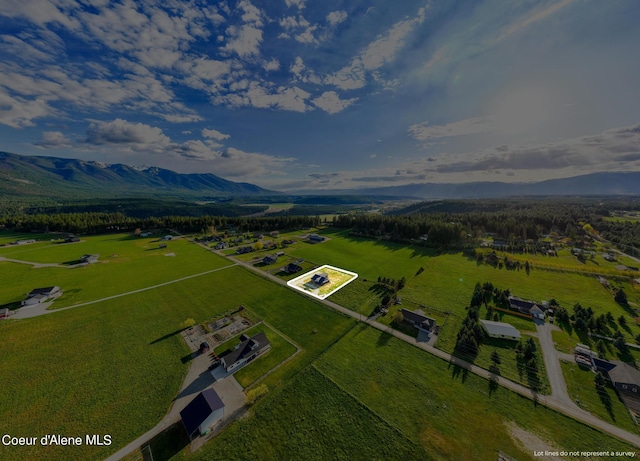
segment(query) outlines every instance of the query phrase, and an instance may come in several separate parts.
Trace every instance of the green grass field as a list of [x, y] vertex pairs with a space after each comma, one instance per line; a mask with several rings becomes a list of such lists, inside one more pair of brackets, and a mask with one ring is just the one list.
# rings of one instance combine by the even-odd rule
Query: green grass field
[[494, 459], [498, 450], [519, 460], [533, 460], [532, 451], [523, 448], [510, 437], [507, 425], [513, 422], [560, 450], [597, 450], [605, 446], [620, 450], [632, 448], [555, 412], [536, 405], [531, 401], [500, 388], [490, 394], [489, 382], [474, 375], [469, 375], [422, 351], [365, 325], [359, 325], [318, 360], [316, 367], [346, 391], [355, 396], [373, 412], [403, 432], [409, 439], [422, 446], [436, 459], [472, 459], [485, 460]]
[[113, 434], [113, 444], [108, 448], [86, 447], [18, 447], [2, 453], [2, 459], [102, 459], [154, 426], [164, 415], [181, 385], [187, 366], [181, 362], [190, 352], [180, 339], [178, 333], [187, 319], [203, 322], [243, 304], [250, 306], [260, 316], [300, 345], [304, 350], [262, 381], [272, 389], [289, 379], [353, 326], [353, 322], [285, 288], [269, 283], [239, 267], [230, 267], [219, 272], [126, 297], [30, 319], [0, 323], [4, 357], [0, 364], [4, 397], [0, 402], [0, 432], [19, 434], [61, 433], [70, 435], [90, 433]]
[[595, 375], [592, 371], [580, 367], [574, 362], [561, 364], [569, 395], [581, 408], [594, 414], [603, 420], [622, 428], [633, 433], [640, 433], [640, 428], [635, 425], [629, 413], [624, 404], [618, 397], [615, 391], [608, 381], [606, 388], [606, 395], [600, 396], [596, 390], [594, 381]]
[[[100, 254], [100, 262], [82, 267], [47, 267], [35, 268], [29, 265], [10, 262], [0, 262], [0, 276], [4, 282], [0, 288], [0, 305], [19, 302], [34, 288], [57, 285], [63, 290], [63, 294], [51, 307], [55, 309], [147, 287], [230, 265], [229, 261], [203, 249], [184, 239], [169, 241], [166, 249], [157, 249], [158, 243], [151, 239], [139, 239], [122, 234], [87, 237], [83, 242], [59, 245], [47, 243], [23, 246], [18, 252], [3, 256], [43, 263], [73, 261], [77, 260], [84, 254]], [[176, 256], [163, 256], [171, 252]]]

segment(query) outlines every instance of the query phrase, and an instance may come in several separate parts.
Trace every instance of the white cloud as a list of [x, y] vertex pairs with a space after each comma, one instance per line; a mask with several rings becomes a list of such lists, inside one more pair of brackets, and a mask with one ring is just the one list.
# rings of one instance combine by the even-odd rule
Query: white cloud
[[128, 145], [134, 148], [149, 149], [156, 149], [161, 146], [167, 146], [170, 142], [170, 138], [163, 134], [162, 130], [159, 128], [140, 123], [133, 123], [120, 119], [116, 119], [110, 122], [96, 121], [91, 124], [87, 130], [87, 136], [85, 142], [89, 144], [100, 145], [107, 145], [111, 144], [120, 145]]
[[39, 147], [50, 149], [65, 148], [71, 147], [72, 143], [62, 132], [58, 131], [46, 131], [42, 133], [42, 140], [32, 143]]
[[261, 29], [249, 25], [245, 25], [239, 28], [233, 26], [227, 29], [227, 33], [231, 37], [227, 43], [220, 49], [223, 51], [229, 53], [235, 53], [242, 57], [247, 57], [253, 55], [259, 55], [259, 48], [263, 37], [263, 33]]
[[271, 71], [275, 71], [279, 69], [280, 67], [280, 63], [277, 58], [273, 58], [273, 59], [264, 62], [262, 66], [264, 70], [268, 72]]
[[429, 126], [428, 122], [411, 125], [408, 131], [413, 138], [423, 141], [439, 138], [472, 135], [491, 131], [495, 128], [490, 119], [483, 117], [476, 117], [462, 120], [444, 125], [437, 125]]
[[343, 22], [347, 19], [348, 15], [345, 11], [337, 10], [339, 11], [334, 11], [329, 13], [326, 18], [329, 23], [333, 26], [334, 26]]
[[250, 85], [249, 89], [245, 94], [253, 107], [264, 108], [274, 108], [298, 112], [304, 112], [311, 109], [305, 102], [310, 96], [309, 93], [295, 86], [291, 88], [279, 87], [274, 91], [267, 90], [255, 82]]
[[341, 100], [337, 93], [333, 91], [327, 91], [320, 96], [312, 100], [313, 104], [330, 114], [334, 114], [340, 112], [351, 105], [359, 99], [357, 98], [348, 99], [344, 100]]
[[295, 6], [299, 9], [303, 9], [305, 6], [306, 0], [285, 0], [286, 6], [289, 7]]
[[17, 96], [11, 96], [0, 87], [0, 123], [13, 128], [21, 128], [34, 126], [33, 120], [45, 116], [57, 113], [48, 103], [47, 98], [42, 97], [38, 97], [34, 99]]
[[203, 129], [201, 133], [203, 137], [211, 138], [216, 140], [219, 141], [224, 140], [230, 138], [230, 135], [226, 134], [224, 134], [214, 129]]
[[333, 74], [327, 76], [324, 80], [326, 84], [333, 85], [344, 90], [348, 90], [361, 88], [366, 85], [366, 74], [376, 70], [391, 62], [395, 59], [397, 54], [404, 45], [406, 37], [413, 31], [415, 27], [423, 22], [426, 16], [426, 12], [425, 8], [420, 8], [416, 17], [411, 19], [407, 19], [395, 23], [387, 33], [369, 44], [359, 55], [352, 59], [351, 63]]
[[[56, 6], [53, 2], [44, 2], [36, 0], [3, 0], [0, 4], [0, 15], [8, 17], [20, 17], [25, 18], [40, 26], [45, 26], [50, 23], [58, 23], [67, 28], [73, 30], [78, 29], [80, 25], [79, 21], [70, 15], [61, 7]], [[71, 1], [66, 4], [66, 8], [70, 10], [80, 7], [75, 1]]]

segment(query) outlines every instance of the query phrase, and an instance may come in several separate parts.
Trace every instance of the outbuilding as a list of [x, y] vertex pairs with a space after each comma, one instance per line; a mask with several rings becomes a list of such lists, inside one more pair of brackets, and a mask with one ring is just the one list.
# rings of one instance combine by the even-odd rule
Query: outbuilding
[[182, 421], [188, 435], [192, 439], [202, 434], [206, 434], [212, 426], [222, 419], [224, 415], [224, 404], [219, 396], [214, 389], [210, 388], [199, 393], [180, 413]]
[[487, 320], [480, 320], [480, 322], [487, 335], [493, 338], [513, 340], [517, 341], [521, 339], [521, 335], [519, 331], [514, 327], [510, 324], [502, 322], [491, 321]]

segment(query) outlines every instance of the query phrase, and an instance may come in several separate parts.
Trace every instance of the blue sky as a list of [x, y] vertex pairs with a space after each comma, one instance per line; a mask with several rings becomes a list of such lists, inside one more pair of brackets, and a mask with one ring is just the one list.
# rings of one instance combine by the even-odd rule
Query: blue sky
[[640, 171], [640, 26], [640, 3], [634, 0], [467, 1], [251, 0], [217, 2], [170, 0], [120, 1], [98, 0], [3, 0], [0, 7], [0, 150], [22, 154], [70, 157], [109, 163], [158, 166], [181, 172], [209, 172], [236, 181], [244, 181], [279, 190], [356, 188], [428, 182], [533, 181], [604, 171]]

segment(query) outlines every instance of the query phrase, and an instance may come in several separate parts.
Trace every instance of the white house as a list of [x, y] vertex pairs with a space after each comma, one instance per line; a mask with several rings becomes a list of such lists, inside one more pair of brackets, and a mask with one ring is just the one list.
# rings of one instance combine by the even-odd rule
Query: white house
[[58, 286], [39, 288], [33, 290], [29, 293], [27, 298], [21, 302], [21, 306], [27, 306], [39, 304], [48, 301], [48, 300], [57, 298], [62, 295], [62, 292]]

